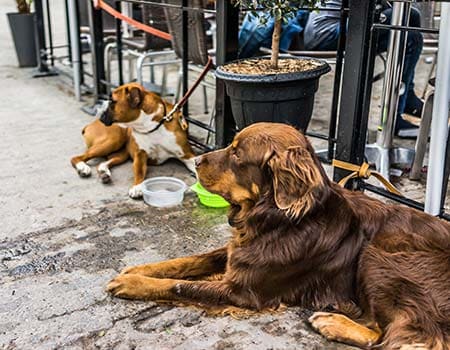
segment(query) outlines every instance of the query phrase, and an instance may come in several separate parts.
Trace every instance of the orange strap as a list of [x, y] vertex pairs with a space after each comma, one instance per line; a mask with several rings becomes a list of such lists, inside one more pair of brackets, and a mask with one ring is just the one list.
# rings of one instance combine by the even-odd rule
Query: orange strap
[[132, 26], [139, 29], [156, 36], [166, 40], [170, 41], [172, 38], [170, 34], [159, 30], [147, 25], [137, 21], [129, 17], [125, 16], [101, 0], [93, 0], [94, 7], [97, 9], [102, 9], [107, 12], [114, 17], [121, 20], [126, 22]]
[[340, 180], [338, 184], [344, 187], [349, 180], [355, 178], [360, 178], [367, 179], [371, 176], [376, 177], [385, 187], [388, 191], [397, 195], [402, 196], [401, 192], [396, 189], [393, 184], [386, 179], [379, 173], [375, 171], [370, 170], [368, 163], [364, 162], [361, 166], [338, 160], [334, 159], [332, 161], [332, 166], [350, 171], [352, 171], [352, 173], [345, 177]]

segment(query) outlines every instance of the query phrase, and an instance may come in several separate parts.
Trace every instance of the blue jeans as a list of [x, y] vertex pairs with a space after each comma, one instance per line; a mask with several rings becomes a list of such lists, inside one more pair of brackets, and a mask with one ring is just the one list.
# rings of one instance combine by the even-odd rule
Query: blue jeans
[[[271, 43], [274, 25], [274, 18], [265, 14], [267, 21], [264, 25], [260, 24], [260, 18], [253, 16], [250, 12], [246, 14], [239, 33], [239, 58], [246, 58], [254, 56], [258, 51], [260, 47], [271, 47]], [[282, 31], [280, 41], [280, 50], [283, 51], [288, 49], [294, 36], [302, 32], [305, 26], [309, 13], [309, 11], [299, 10], [294, 18], [289, 19], [288, 23], [282, 25]]]
[[[398, 109], [397, 110], [398, 115], [402, 114], [409, 99], [413, 100], [415, 98], [414, 89], [414, 82], [415, 68], [420, 56], [423, 46], [423, 35], [419, 32], [411, 31], [408, 32], [406, 49], [403, 68], [402, 81], [405, 85], [405, 93], [399, 97]], [[339, 23], [334, 24], [330, 26], [329, 35], [323, 36], [323, 40], [318, 42], [314, 41], [314, 47], [306, 47], [307, 50], [336, 50], [339, 36]], [[380, 30], [378, 37], [377, 54], [387, 50], [389, 39], [389, 30]], [[411, 11], [409, 25], [413, 27], [420, 27], [420, 12], [413, 8]], [[383, 11], [381, 15], [381, 23], [390, 23], [392, 16], [392, 9], [390, 8]], [[398, 122], [401, 118], [396, 118]]]

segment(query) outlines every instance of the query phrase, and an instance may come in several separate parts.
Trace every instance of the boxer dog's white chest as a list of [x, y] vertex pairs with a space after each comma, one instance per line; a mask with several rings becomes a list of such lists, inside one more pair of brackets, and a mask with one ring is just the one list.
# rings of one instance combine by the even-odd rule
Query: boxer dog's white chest
[[134, 121], [127, 123], [121, 123], [121, 126], [132, 128], [132, 136], [139, 149], [145, 151], [148, 155], [148, 157], [154, 160], [159, 164], [163, 163], [170, 158], [179, 158], [183, 157], [184, 153], [181, 148], [177, 143], [175, 134], [165, 128], [164, 124], [160, 126], [156, 131], [151, 131], [160, 123], [152, 120], [153, 114], [148, 115], [142, 111], [141, 112], [140, 116]]

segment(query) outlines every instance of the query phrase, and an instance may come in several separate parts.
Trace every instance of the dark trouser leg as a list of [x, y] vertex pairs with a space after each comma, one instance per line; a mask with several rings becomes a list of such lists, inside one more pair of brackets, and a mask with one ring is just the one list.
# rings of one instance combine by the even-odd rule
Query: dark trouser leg
[[[398, 109], [397, 110], [399, 116], [404, 112], [408, 95], [413, 94], [414, 96], [414, 80], [415, 68], [420, 56], [423, 46], [423, 37], [421, 33], [412, 31], [408, 32], [402, 79], [402, 81], [405, 85], [405, 93], [399, 97]], [[378, 52], [383, 52], [387, 50], [389, 38], [389, 31], [385, 30], [381, 30], [379, 35], [378, 42]], [[420, 27], [420, 13], [416, 10], [412, 8], [410, 18], [409, 25], [415, 27]], [[392, 16], [392, 9], [388, 9], [383, 12], [381, 20], [382, 23], [390, 23]], [[397, 124], [399, 119], [397, 118]]]

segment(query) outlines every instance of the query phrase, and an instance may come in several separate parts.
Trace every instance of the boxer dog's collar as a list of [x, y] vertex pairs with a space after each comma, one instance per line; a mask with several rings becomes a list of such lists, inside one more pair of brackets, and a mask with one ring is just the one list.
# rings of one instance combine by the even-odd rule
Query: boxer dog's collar
[[[162, 101], [164, 108], [164, 116], [154, 128], [147, 132], [147, 133], [151, 133], [159, 129], [165, 122], [169, 122], [173, 120], [173, 115], [177, 112], [180, 107], [178, 103], [174, 105], [171, 111], [167, 114], [167, 108], [166, 104], [164, 100], [162, 100]], [[178, 120], [182, 129], [182, 130], [186, 130], [188, 126], [186, 121], [183, 115], [181, 113], [179, 120]]]

